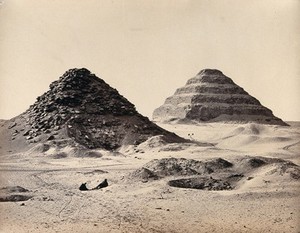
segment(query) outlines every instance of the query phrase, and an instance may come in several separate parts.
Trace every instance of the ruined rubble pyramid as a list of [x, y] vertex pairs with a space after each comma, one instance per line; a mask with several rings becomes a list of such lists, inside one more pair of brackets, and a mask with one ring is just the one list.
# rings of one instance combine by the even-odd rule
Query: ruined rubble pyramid
[[271, 110], [261, 105], [257, 99], [251, 96], [242, 88], [233, 82], [233, 80], [223, 74], [221, 71], [213, 69], [205, 69], [201, 71], [194, 77], [188, 80], [185, 86], [177, 89], [174, 95], [166, 99], [164, 104], [158, 108], [154, 110], [153, 117], [154, 121], [168, 122], [172, 121], [191, 122], [189, 121], [204, 122], [216, 122], [220, 121], [231, 122], [253, 122], [265, 124], [280, 125], [288, 125], [280, 119], [274, 116]]
[[17, 139], [17, 137], [21, 137], [29, 143], [34, 143], [68, 139], [72, 139], [77, 143], [90, 149], [101, 148], [109, 150], [115, 150], [124, 145], [136, 145], [143, 142], [152, 136], [163, 135], [165, 142], [181, 142], [185, 140], [175, 134], [167, 131], [159, 127], [148, 119], [137, 112], [134, 105], [121, 95], [119, 94], [117, 90], [111, 87], [101, 79], [92, 74], [89, 70], [84, 68], [80, 69], [70, 69], [58, 80], [51, 83], [49, 91], [38, 97], [36, 102], [25, 112], [19, 116], [10, 120], [10, 128], [15, 131], [12, 139]]

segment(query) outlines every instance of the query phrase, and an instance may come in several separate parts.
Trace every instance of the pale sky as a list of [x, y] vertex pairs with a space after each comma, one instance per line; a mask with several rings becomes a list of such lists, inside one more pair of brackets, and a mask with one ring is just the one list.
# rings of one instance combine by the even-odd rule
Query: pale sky
[[67, 69], [85, 67], [116, 89], [137, 107], [138, 111], [151, 119], [153, 110], [163, 104], [165, 99], [174, 94], [176, 89], [185, 85], [186, 81], [205, 68], [219, 69], [261, 102], [265, 106], [271, 109], [275, 115], [285, 120], [300, 120], [299, 88], [300, 84], [300, 0], [146, 0], [18, 0], [0, 0], [0, 54], [0, 119], [8, 119], [20, 114], [35, 102], [36, 97], [48, 90], [51, 82], [58, 79]]

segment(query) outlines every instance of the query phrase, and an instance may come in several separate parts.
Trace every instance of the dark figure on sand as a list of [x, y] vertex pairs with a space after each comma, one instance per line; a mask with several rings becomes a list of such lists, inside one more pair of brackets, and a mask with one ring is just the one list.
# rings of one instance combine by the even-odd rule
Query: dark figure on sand
[[83, 191], [87, 191], [89, 189], [86, 187], [86, 183], [85, 183], [81, 184], [81, 186], [79, 188], [79, 190]]
[[79, 190], [83, 191], [94, 190], [104, 188], [108, 186], [108, 183], [106, 178], [105, 180], [98, 185], [94, 188], [93, 189], [89, 189], [86, 187], [86, 183], [81, 184], [81, 187], [80, 185]]
[[95, 189], [100, 189], [108, 186], [108, 183], [106, 178], [104, 181], [99, 184], [99, 185], [94, 188]]

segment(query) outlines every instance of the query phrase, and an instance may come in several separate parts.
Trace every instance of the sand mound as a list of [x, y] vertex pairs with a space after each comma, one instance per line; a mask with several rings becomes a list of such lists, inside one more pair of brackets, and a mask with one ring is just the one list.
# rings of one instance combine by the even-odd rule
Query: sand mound
[[143, 180], [141, 181], [146, 182], [150, 180], [157, 180], [161, 178], [152, 171], [147, 168], [143, 167], [135, 171], [131, 174], [131, 176], [138, 179], [139, 180]]
[[34, 196], [21, 194], [18, 193], [22, 193], [29, 192], [29, 190], [24, 188], [20, 186], [8, 186], [6, 187], [0, 188], [0, 202], [11, 202], [26, 201], [32, 198]]
[[165, 146], [164, 146], [159, 149], [159, 153], [161, 151], [181, 151], [187, 149], [187, 147], [191, 146], [187, 144], [170, 144]]
[[[170, 158], [156, 159], [149, 162], [139, 169], [130, 174], [131, 177], [144, 182], [156, 180], [171, 177], [181, 176], [181, 178], [169, 180], [168, 184], [173, 187], [198, 189], [209, 190], [227, 190], [236, 189], [244, 186], [250, 188], [259, 185], [263, 185], [266, 181], [263, 179], [270, 180], [270, 176], [272, 176], [272, 182], [276, 182], [277, 178], [281, 177], [280, 182], [288, 182], [300, 179], [300, 167], [293, 163], [285, 160], [274, 158], [244, 156], [241, 158], [235, 158], [232, 162], [219, 158], [202, 161], [182, 158]], [[187, 178], [183, 178], [182, 176], [191, 176]], [[259, 179], [253, 180], [256, 177], [260, 177]]]
[[261, 153], [262, 149], [269, 152], [268, 147], [272, 148], [274, 152], [274, 148], [289, 150], [292, 152], [296, 151], [297, 144], [299, 141], [299, 137], [296, 132], [293, 136], [293, 133], [288, 133], [288, 131], [285, 127], [269, 125], [265, 125], [252, 123], [242, 125], [228, 132], [225, 132], [219, 140], [217, 146], [223, 148], [231, 148], [242, 149], [247, 152], [249, 149], [254, 152]]
[[[154, 136], [150, 138], [144, 142], [137, 146], [137, 150], [141, 151], [145, 151], [150, 150], [154, 148], [158, 148], [159, 150], [157, 151], [180, 151], [185, 149], [191, 146], [196, 144], [200, 146], [208, 146], [208, 144], [209, 143], [203, 144], [205, 143], [202, 144], [198, 142], [189, 142], [188, 140], [184, 143], [168, 143], [166, 137], [162, 135], [157, 135], [159, 136]], [[210, 144], [209, 144], [210, 147], [212, 145]]]
[[211, 143], [200, 142], [196, 141], [193, 141], [186, 139], [186, 141], [181, 143], [169, 143], [167, 138], [166, 137], [162, 135], [157, 135], [159, 136], [154, 136], [149, 138], [149, 139], [142, 143], [136, 146], [126, 146], [122, 147], [119, 151], [126, 154], [140, 153], [144, 153], [147, 151], [153, 151], [160, 152], [165, 151], [163, 152], [172, 151], [182, 151], [194, 146], [203, 147], [211, 147], [215, 145]]
[[39, 153], [43, 153], [49, 150], [51, 146], [50, 144], [43, 143], [39, 143], [36, 145], [30, 149], [29, 149], [27, 153], [32, 154]]
[[164, 139], [163, 135], [157, 135], [159, 136], [154, 136], [148, 139], [144, 142], [139, 145], [140, 148], [153, 148], [162, 146], [166, 144], [165, 140]]
[[57, 159], [59, 159], [69, 157], [86, 157], [97, 158], [101, 158], [103, 155], [100, 150], [92, 150], [88, 149], [83, 146], [79, 145], [76, 143], [71, 143], [67, 140], [63, 140], [59, 141], [55, 141], [47, 143], [40, 143], [36, 145], [27, 151], [26, 154], [32, 157], [33, 156], [46, 156], [50, 158]]
[[210, 143], [200, 142], [196, 141], [192, 141], [189, 143], [180, 143], [167, 144], [159, 149], [159, 151], [179, 151], [184, 150], [192, 146], [205, 147], [214, 147], [214, 144]]
[[247, 135], [258, 136], [264, 134], [268, 134], [270, 131], [272, 126], [252, 123], [247, 123], [249, 124], [246, 124], [237, 128], [230, 132], [225, 135], [224, 136], [222, 139], [225, 139], [241, 135]]
[[9, 186], [1, 188], [0, 187], [0, 192], [3, 193], [3, 192], [8, 193], [12, 193], [19, 192], [17, 193], [22, 192], [29, 192], [29, 190], [24, 188], [20, 186]]
[[267, 126], [253, 123], [249, 124], [247, 124], [244, 128], [244, 129], [243, 133], [246, 134], [250, 134], [259, 135], [263, 133], [266, 133], [268, 131], [268, 127]]
[[300, 149], [300, 141], [295, 143], [294, 143], [283, 147], [283, 149], [288, 151], [293, 152], [299, 153]]
[[148, 177], [154, 178], [161, 178], [169, 176], [186, 176], [197, 175], [210, 174], [216, 171], [226, 169], [231, 167], [232, 165], [231, 163], [225, 160], [220, 158], [214, 159], [209, 160], [204, 162], [191, 159], [179, 158], [164, 158], [162, 159], [155, 159], [144, 165], [142, 169], [139, 169], [132, 173], [131, 175], [136, 178], [142, 178], [144, 179]]
[[228, 162], [228, 161], [221, 158], [215, 158], [217, 159], [213, 159], [205, 162], [206, 166], [213, 170], [213, 171], [223, 169], [232, 167], [234, 165], [230, 162]]
[[282, 159], [274, 158], [269, 158], [258, 156], [252, 157], [254, 156], [244, 156], [244, 157], [237, 159], [236, 163], [235, 164], [236, 168], [245, 172], [251, 170], [267, 165], [278, 163], [279, 164], [283, 164], [285, 163], [296, 166], [296, 165], [290, 162], [286, 161]]
[[59, 159], [66, 158], [68, 156], [67, 153], [63, 152], [57, 152], [59, 153], [54, 153], [51, 157], [55, 159]]
[[262, 158], [254, 157], [245, 157], [240, 160], [236, 166], [241, 169], [245, 171], [247, 170], [251, 170], [265, 165], [267, 164]]
[[282, 176], [287, 175], [291, 178], [295, 180], [299, 180], [300, 178], [300, 167], [290, 162], [282, 162], [284, 163], [274, 164], [274, 165], [272, 169], [265, 174], [268, 175], [273, 175]]
[[101, 158], [103, 156], [101, 152], [97, 151], [86, 151], [83, 155], [83, 157], [99, 158]]
[[32, 198], [33, 196], [24, 195], [12, 194], [13, 195], [1, 196], [0, 197], [0, 202], [11, 202], [26, 201]]
[[91, 175], [98, 174], [96, 175], [100, 174], [104, 174], [109, 172], [103, 170], [97, 169], [92, 171], [86, 172], [84, 172], [82, 173], [86, 175], [93, 174]]

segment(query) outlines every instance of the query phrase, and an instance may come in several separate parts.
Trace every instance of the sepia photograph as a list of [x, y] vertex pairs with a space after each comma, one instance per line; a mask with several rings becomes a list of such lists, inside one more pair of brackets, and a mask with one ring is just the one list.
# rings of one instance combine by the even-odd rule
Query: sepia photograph
[[300, 233], [300, 225], [300, 0], [92, 0], [0, 0], [0, 233], [58, 233], [62, 232], [91, 233]]

